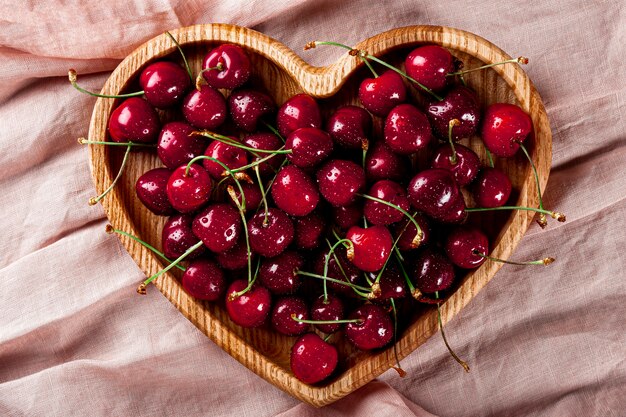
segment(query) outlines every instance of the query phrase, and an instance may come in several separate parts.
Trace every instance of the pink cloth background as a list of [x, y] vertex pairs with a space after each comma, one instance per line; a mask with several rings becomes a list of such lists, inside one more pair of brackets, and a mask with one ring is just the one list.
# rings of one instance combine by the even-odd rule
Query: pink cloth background
[[[275, 1], [223, 2], [170, 0], [89, 2], [51, 0], [46, 2], [5, 0], [0, 5], [0, 231], [0, 416], [191, 416], [195, 415], [304, 416], [330, 415], [437, 416], [626, 416], [626, 263], [624, 253], [626, 238], [626, 72], [624, 62], [626, 39], [626, 4], [618, 1], [557, 0], [549, 2], [453, 1], [294, 1], [281, 5]], [[299, 51], [306, 42], [315, 39], [335, 40], [350, 44], [387, 29], [412, 24], [440, 24], [466, 29], [488, 38], [514, 56], [525, 54], [532, 60], [526, 68], [545, 101], [554, 134], [553, 170], [546, 193], [546, 205], [568, 213], [566, 224], [551, 222], [547, 231], [532, 227], [514, 254], [515, 259], [534, 259], [552, 254], [558, 261], [547, 269], [506, 266], [446, 328], [452, 344], [473, 368], [468, 375], [449, 357], [439, 334], [402, 362], [409, 375], [402, 380], [391, 370], [349, 397], [319, 411], [300, 403], [245, 369], [203, 336], [157, 290], [138, 298], [134, 290], [143, 275], [115, 237], [104, 234], [105, 218], [101, 206], [91, 207], [85, 203], [94, 194], [86, 148], [76, 145], [76, 138], [86, 134], [94, 99], [77, 93], [67, 84], [66, 70], [73, 66], [82, 76], [83, 85], [98, 90], [118, 62], [136, 46], [167, 29], [206, 22], [226, 22], [253, 27]], [[306, 53], [309, 62], [320, 65], [332, 62], [343, 52], [330, 48]]]

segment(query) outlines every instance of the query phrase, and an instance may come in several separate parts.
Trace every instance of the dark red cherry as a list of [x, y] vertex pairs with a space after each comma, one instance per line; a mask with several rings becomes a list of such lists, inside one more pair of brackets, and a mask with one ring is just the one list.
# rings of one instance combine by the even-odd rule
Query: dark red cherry
[[108, 122], [108, 129], [111, 139], [115, 142], [129, 142], [148, 143], [155, 142], [159, 133], [160, 127], [160, 120], [157, 112], [147, 101], [137, 97], [132, 97], [125, 100], [116, 108], [112, 112]]
[[157, 150], [158, 156], [165, 166], [171, 169], [175, 169], [180, 166], [189, 162], [193, 158], [202, 154], [206, 148], [206, 141], [200, 136], [190, 134], [195, 130], [192, 126], [184, 122], [177, 121], [171, 122], [164, 125], [160, 133], [158, 141]]
[[[221, 252], [216, 255], [216, 260], [220, 267], [227, 270], [239, 270], [248, 267], [248, 254], [245, 237], [242, 235], [237, 242], [231, 249]], [[254, 259], [254, 253], [249, 255]]]
[[[313, 301], [310, 312], [311, 319], [315, 321], [329, 321], [344, 320], [344, 306], [341, 298], [331, 293], [330, 293], [325, 301], [324, 295], [321, 295]], [[336, 323], [332, 324], [315, 324], [316, 329], [329, 334], [338, 331], [341, 327], [341, 323]]]
[[276, 106], [272, 98], [268, 95], [259, 91], [244, 89], [232, 91], [228, 99], [228, 106], [231, 117], [236, 126], [247, 132], [252, 132], [256, 131], [260, 121], [264, 117], [274, 113], [276, 110]]
[[242, 223], [238, 210], [226, 203], [214, 203], [208, 206], [195, 217], [192, 226], [193, 233], [202, 240], [205, 246], [212, 251], [218, 253], [226, 251], [234, 247], [237, 242], [242, 231]]
[[166, 190], [169, 201], [176, 210], [182, 213], [192, 212], [198, 209], [207, 203], [210, 198], [212, 187], [212, 181], [207, 171], [200, 165], [194, 164], [189, 167], [188, 174], [186, 171], [188, 166], [182, 165], [173, 171], [167, 183]]
[[289, 134], [285, 144], [285, 148], [293, 152], [287, 155], [287, 159], [293, 164], [302, 168], [309, 168], [317, 165], [328, 157], [331, 153], [333, 149], [333, 142], [329, 134], [320, 129], [308, 127], [298, 129]]
[[226, 292], [226, 309], [230, 318], [237, 324], [246, 328], [258, 327], [264, 323], [269, 315], [271, 308], [271, 296], [269, 291], [261, 285], [255, 285], [248, 291], [237, 297], [233, 295], [244, 290], [248, 285], [247, 280], [240, 279], [231, 283]]
[[226, 102], [223, 95], [218, 91], [207, 85], [201, 85], [200, 90], [194, 89], [188, 94], [183, 101], [182, 112], [186, 120], [192, 125], [201, 129], [215, 129], [223, 124], [227, 115], [227, 109]]
[[431, 128], [427, 117], [414, 106], [410, 104], [400, 104], [391, 110], [386, 119], [384, 129], [384, 134], [385, 142], [393, 152], [406, 155], [414, 153], [421, 149], [425, 148], [430, 142], [432, 137]]
[[136, 183], [136, 192], [139, 199], [149, 210], [158, 215], [168, 215], [173, 214], [174, 210], [167, 196], [166, 189], [168, 181], [171, 175], [171, 171], [165, 168], [156, 168], [146, 172], [140, 176]]
[[[369, 195], [396, 205], [406, 211], [410, 210], [410, 204], [406, 196], [405, 189], [395, 182], [388, 180], [382, 180], [373, 184], [368, 193]], [[395, 208], [376, 201], [366, 199], [364, 202], [364, 214], [369, 223], [376, 225], [388, 225], [402, 220], [405, 216], [403, 213]]]
[[293, 240], [294, 232], [293, 223], [286, 213], [279, 209], [275, 208], [268, 208], [267, 218], [265, 212], [261, 211], [254, 215], [248, 222], [248, 230], [251, 249], [256, 253], [265, 257], [273, 257], [278, 255], [283, 252]]
[[[375, 299], [376, 302], [385, 301], [391, 299], [399, 299], [407, 297], [408, 291], [407, 286], [404, 278], [398, 268], [394, 265], [389, 265], [382, 273], [379, 283], [381, 292]], [[369, 273], [370, 280], [375, 281], [377, 277], [378, 273]]]
[[393, 324], [391, 319], [385, 310], [380, 306], [372, 304], [364, 304], [349, 315], [348, 319], [358, 319], [362, 322], [354, 323], [348, 323], [345, 328], [345, 332], [346, 336], [351, 343], [358, 348], [364, 350], [369, 350], [383, 347], [393, 340]]
[[223, 44], [209, 52], [204, 59], [202, 69], [214, 68], [203, 72], [203, 77], [210, 86], [220, 89], [231, 89], [239, 87], [247, 81], [251, 72], [251, 65], [250, 60], [246, 52], [240, 46], [233, 44]]
[[460, 268], [469, 269], [476, 268], [485, 262], [486, 258], [476, 253], [489, 254], [489, 241], [486, 235], [478, 229], [474, 227], [459, 227], [454, 229], [448, 236], [445, 243], [445, 250], [448, 257], [451, 262]]
[[412, 180], [409, 185], [407, 194], [412, 206], [416, 209], [422, 211], [432, 217], [440, 216], [452, 209], [461, 197], [460, 191], [452, 173], [443, 169], [430, 169], [419, 172]]
[[506, 103], [497, 103], [491, 105], [486, 109], [482, 126], [481, 135], [486, 148], [492, 153], [499, 157], [508, 157], [512, 156], [516, 153], [520, 146], [518, 142], [524, 142], [527, 137], [533, 132], [533, 125], [530, 116], [526, 113], [518, 106]]
[[361, 82], [358, 95], [362, 104], [368, 111], [377, 116], [384, 117], [397, 105], [404, 102], [406, 98], [406, 88], [402, 76], [392, 70], [387, 70], [379, 76], [375, 78], [367, 78]]
[[[283, 142], [275, 134], [262, 132], [264, 133], [257, 133], [246, 136], [242, 142], [247, 146], [255, 149], [266, 150], [277, 150], [283, 146]], [[285, 159], [285, 156], [280, 154], [275, 154], [273, 157], [258, 165], [260, 176], [265, 177], [274, 176]], [[270, 155], [266, 153], [259, 153], [259, 157], [254, 157], [252, 162], [255, 162]]]
[[323, 218], [314, 212], [306, 216], [294, 219], [295, 233], [294, 242], [297, 247], [301, 249], [313, 249], [317, 247], [321, 244], [323, 232], [325, 231], [326, 223]]
[[452, 81], [451, 77], [447, 77], [447, 74], [452, 73], [456, 71], [455, 59], [447, 49], [437, 45], [426, 45], [417, 48], [410, 52], [405, 60], [405, 67], [406, 71], [409, 76], [428, 88], [436, 92], [443, 90]]
[[475, 201], [478, 206], [488, 208], [499, 207], [505, 205], [512, 191], [512, 185], [510, 180], [506, 174], [498, 169], [486, 167], [482, 169], [472, 188]]
[[480, 166], [480, 160], [476, 153], [472, 150], [462, 145], [455, 145], [456, 159], [455, 163], [452, 162], [453, 158], [453, 153], [450, 145], [442, 145], [437, 148], [434, 154], [431, 164], [431, 168], [435, 168], [444, 169], [452, 172], [456, 181], [459, 186], [464, 186], [472, 182], [478, 173]]
[[296, 166], [292, 165], [287, 165], [279, 171], [272, 186], [271, 193], [275, 203], [280, 209], [293, 216], [305, 216], [311, 213], [316, 207], [319, 201], [319, 193], [316, 185], [310, 177]]
[[438, 212], [431, 215], [432, 218], [442, 223], [453, 224], [459, 224], [464, 222], [468, 216], [468, 214], [466, 211], [466, 206], [463, 195], [464, 194], [460, 193], [458, 198], [447, 211], [443, 212]]
[[335, 224], [341, 228], [346, 230], [355, 225], [360, 221], [363, 216], [363, 205], [359, 202], [346, 206], [332, 207], [332, 219], [334, 219]]
[[274, 304], [271, 315], [271, 319], [272, 327], [279, 333], [290, 336], [300, 335], [306, 332], [309, 328], [309, 324], [299, 322], [293, 319], [292, 315], [301, 320], [309, 320], [309, 314], [308, 307], [302, 298], [294, 296], [288, 296], [277, 299]]
[[[204, 155], [214, 158], [226, 165], [229, 169], [233, 170], [244, 166], [248, 164], [248, 155], [247, 151], [238, 147], [218, 141], [212, 141], [205, 150]], [[205, 159], [203, 161], [203, 165], [213, 179], [219, 180], [224, 177], [225, 170], [223, 166], [212, 160]], [[238, 142], [237, 138], [230, 137], [233, 141]]]
[[290, 363], [291, 372], [301, 381], [307, 384], [314, 384], [323, 380], [332, 374], [337, 365], [338, 359], [337, 349], [332, 345], [326, 342], [315, 333], [307, 333], [302, 336], [296, 341], [291, 350]]
[[415, 262], [413, 269], [413, 280], [415, 285], [421, 292], [428, 293], [432, 293], [445, 290], [451, 286], [455, 277], [454, 267], [450, 260], [443, 254], [433, 249], [428, 248], [421, 252]]
[[[246, 212], [255, 212], [259, 207], [262, 201], [262, 194], [259, 185], [255, 183], [251, 184], [246, 182], [240, 182], [241, 188], [244, 194], [246, 204], [245, 209]], [[233, 188], [236, 197], [240, 205], [244, 202], [241, 197], [241, 193], [238, 187], [234, 185]], [[233, 206], [237, 207], [234, 201], [229, 196], [229, 201]]]
[[326, 130], [335, 142], [342, 147], [349, 149], [362, 149], [367, 142], [372, 129], [372, 117], [366, 110], [360, 107], [349, 105], [338, 109], [331, 115], [326, 124]]
[[476, 93], [468, 88], [460, 85], [450, 90], [441, 101], [437, 101], [431, 102], [427, 109], [426, 113], [435, 134], [442, 140], [448, 141], [449, 134], [449, 124], [451, 120], [457, 119], [460, 123], [452, 128], [452, 137], [455, 142], [463, 138], [470, 138], [476, 133], [480, 120], [480, 105]]
[[380, 270], [385, 264], [390, 255], [393, 244], [393, 239], [388, 229], [383, 226], [373, 226], [366, 228], [362, 228], [358, 226], [353, 226], [347, 231], [346, 238], [352, 242], [354, 249], [354, 255], [351, 261], [358, 269], [368, 272], [374, 272]]
[[298, 94], [287, 100], [279, 109], [277, 115], [277, 128], [281, 135], [285, 138], [292, 132], [300, 128], [307, 127], [321, 128], [321, 115], [319, 107], [315, 99], [309, 95], [303, 94]]
[[300, 277], [297, 273], [304, 264], [304, 258], [298, 253], [294, 251], [286, 251], [281, 254], [272, 258], [266, 258], [262, 260], [259, 270], [259, 281], [274, 294], [291, 294], [296, 292], [301, 283]]
[[[177, 214], [169, 218], [165, 224], [162, 231], [162, 246], [164, 255], [171, 260], [175, 260], [182, 255], [191, 247], [198, 242], [198, 238], [193, 233], [192, 228], [193, 216], [188, 214]], [[185, 259], [193, 259], [205, 253], [206, 249], [202, 245]]]
[[[397, 239], [399, 235], [400, 237], [397, 243], [397, 247], [402, 251], [409, 251], [415, 249], [412, 243], [416, 240], [417, 231], [416, 226], [408, 219], [406, 219], [396, 224], [393, 229], [394, 233], [394, 238]], [[418, 213], [413, 217], [419, 225], [422, 232], [422, 238], [419, 247], [426, 245], [431, 241], [431, 231], [429, 223], [425, 216]]]
[[221, 298], [225, 292], [226, 288], [226, 282], [222, 271], [215, 262], [207, 259], [198, 259], [190, 263], [182, 277], [182, 285], [186, 292], [195, 298], [200, 300], [215, 301]]
[[360, 166], [353, 162], [345, 160], [331, 160], [324, 165], [317, 173], [317, 179], [320, 192], [325, 199], [334, 206], [345, 206], [354, 202], [356, 198], [356, 194], [360, 192], [365, 185], [365, 175], [363, 170]]
[[144, 92], [145, 98], [152, 106], [162, 109], [170, 107], [178, 103], [191, 86], [191, 80], [186, 70], [179, 65], [169, 61], [160, 61], [151, 64], [143, 70], [140, 76], [139, 83]]
[[385, 179], [396, 181], [405, 181], [410, 169], [410, 163], [406, 157], [395, 153], [386, 145], [384, 141], [377, 141], [367, 153], [365, 166], [365, 170], [368, 180], [375, 181]]
[[[342, 248], [337, 248], [330, 256], [328, 266], [327, 277], [357, 285], [362, 278], [362, 274], [356, 266], [349, 261], [346, 255], [346, 250]], [[338, 293], [346, 295], [352, 295], [356, 293], [348, 286], [333, 282], [327, 282], [328, 288]], [[323, 276], [325, 260], [330, 250], [326, 249], [319, 256], [314, 265], [314, 272], [318, 275]]]

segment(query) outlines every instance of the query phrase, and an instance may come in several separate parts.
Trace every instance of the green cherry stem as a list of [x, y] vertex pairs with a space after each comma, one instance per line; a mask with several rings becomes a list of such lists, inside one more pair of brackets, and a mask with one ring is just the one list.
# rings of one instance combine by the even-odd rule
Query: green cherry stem
[[446, 76], [464, 75], [471, 72], [478, 71], [484, 69], [502, 65], [510, 63], [523, 64], [528, 64], [529, 60], [525, 57], [521, 56], [520, 57], [496, 63], [489, 64], [474, 68], [455, 72], [446, 74]]
[[276, 128], [267, 122], [263, 120], [261, 120], [261, 123], [269, 129], [270, 131], [281, 139], [284, 144], [285, 142], [285, 140]]
[[96, 145], [119, 146], [127, 146], [141, 148], [156, 148], [156, 144], [150, 144], [130, 142], [119, 142], [97, 141], [92, 141], [81, 137], [78, 139], [78, 143], [82, 145]]
[[452, 154], [449, 158], [449, 160], [452, 165], [456, 165], [457, 163], [457, 155], [452, 137], [452, 131], [454, 127], [460, 125], [460, 121], [457, 119], [453, 119], [449, 121], [448, 138], [452, 153]]
[[[535, 180], [537, 188], [537, 192], [539, 204], [539, 209], [544, 209], [542, 198], [542, 195], [539, 178], [535, 165], [531, 158], [529, 153], [526, 148], [521, 141], [516, 141], [519, 145], [525, 155], [531, 166]], [[547, 222], [544, 214], [541, 214], [537, 222], [542, 228], [546, 228]]]
[[193, 81], [193, 75], [185, 55], [179, 43], [169, 31], [166, 31], [165, 34], [169, 36], [169, 37], [173, 42], [177, 48], [182, 57], [186, 70], [189, 76], [191, 81]]
[[[247, 287], [242, 290], [238, 292], [233, 293], [229, 295], [229, 300], [232, 301], [248, 292], [253, 286], [258, 276], [258, 272], [260, 267], [260, 257], [257, 261], [257, 265], [254, 274], [248, 284]], [[250, 252], [248, 252], [248, 259], [250, 259]]]
[[501, 207], [485, 208], [481, 208], [477, 207], [471, 208], [466, 208], [465, 211], [469, 213], [476, 212], [494, 211], [509, 210], [518, 210], [531, 211], [548, 215], [554, 219], [560, 222], [566, 222], [566, 216], [562, 213], [551, 211], [535, 208], [530, 207], [512, 206], [499, 206]]
[[316, 42], [311, 42], [305, 45], [304, 50], [308, 50], [314, 48], [319, 45], [334, 46], [346, 49], [348, 50], [350, 55], [354, 56], [358, 56], [361, 60], [368, 68], [376, 79], [379, 76], [363, 53], [353, 53], [354, 49], [351, 47], [341, 43], [326, 41], [314, 41]]
[[141, 96], [144, 94], [144, 90], [140, 91], [126, 94], [110, 95], [101, 94], [89, 91], [84, 89], [77, 84], [77, 72], [73, 69], [68, 70], [68, 78], [72, 86], [77, 90], [83, 93], [87, 94], [91, 96], [105, 98], [125, 98]]
[[[366, 298], [367, 294], [365, 293], [370, 291], [370, 288], [365, 287], [361, 286], [337, 279], [308, 272], [299, 270], [296, 274], [326, 281], [335, 283], [341, 285], [348, 286], [356, 290], [359, 295]], [[363, 291], [364, 293], [358, 292]]]
[[[164, 255], [164, 253], [158, 250], [146, 242], [137, 237], [126, 232], [115, 228], [111, 225], [107, 224], [105, 228], [106, 233], [110, 234], [115, 233], [125, 236], [132, 239], [148, 249], [169, 263], [172, 263], [172, 261]], [[180, 265], [175, 266], [182, 271], [186, 271], [186, 268]]]
[[494, 168], [494, 162], [493, 157], [491, 153], [488, 149], [485, 148], [486, 154], [489, 162], [489, 166], [492, 168]]
[[121, 177], [127, 163], [130, 152], [132, 147], [129, 143], [126, 150], [118, 172], [115, 178], [108, 188], [102, 193], [99, 196], [90, 198], [88, 202], [90, 206], [91, 205], [95, 205], [111, 191], [115, 186]]
[[518, 262], [505, 260], [489, 256], [485, 254], [475, 250], [474, 249], [473, 253], [478, 256], [488, 259], [495, 262], [503, 263], [507, 264], [524, 266], [525, 265], [542, 265], [546, 266], [549, 265], [555, 261], [555, 258], [549, 257], [534, 261]]
[[[436, 304], [437, 312], [437, 318], [439, 327], [445, 344], [449, 352], [454, 359], [464, 368], [466, 372], [470, 372], [470, 368], [468, 364], [457, 356], [450, 346], [445, 335], [441, 317], [441, 312], [439, 303]], [[439, 300], [439, 293], [435, 291], [435, 298]]]
[[[348, 246], [347, 250], [348, 254], [348, 259], [354, 258], [354, 247], [352, 242], [348, 239], [341, 239], [332, 246], [329, 251], [325, 256], [325, 260], [323, 274], [324, 277], [328, 277], [328, 269], [329, 265], [330, 257], [334, 252], [339, 245], [343, 244], [347, 244]], [[324, 303], [327, 304], [328, 302], [328, 297], [326, 281], [324, 281]]]
[[321, 321], [302, 319], [298, 318], [294, 312], [291, 316], [292, 319], [300, 323], [309, 324], [350, 324], [348, 323], [362, 324], [364, 319], [349, 319], [327, 320], [319, 320]]
[[220, 61], [217, 66], [203, 69], [198, 74], [195, 81], [195, 86], [198, 91], [200, 91], [203, 84], [207, 84], [203, 76], [205, 72], [213, 70], [222, 71], [224, 68], [223, 64]]
[[195, 131], [190, 134], [193, 135], [198, 135], [206, 137], [226, 144], [235, 147], [249, 151], [254, 154], [258, 157], [257, 153], [278, 154], [291, 154], [293, 150], [281, 148], [280, 150], [271, 150], [252, 148], [235, 141], [228, 137], [209, 131]]
[[400, 377], [405, 377], [407, 373], [400, 365], [400, 360], [398, 356], [397, 347], [397, 312], [394, 299], [390, 298], [392, 309], [393, 314], [394, 330], [393, 339], [394, 337], [394, 343], [393, 347], [394, 355], [396, 362], [396, 366], [391, 367], [397, 371]]
[[199, 241], [188, 249], [179, 257], [163, 269], [150, 277], [140, 284], [137, 289], [137, 293], [144, 295], [146, 294], [146, 288], [148, 284], [149, 284], [157, 278], [165, 273], [177, 265], [188, 256], [197, 249], [203, 245], [203, 241]]
[[264, 209], [264, 213], [265, 219], [264, 217], [263, 225], [266, 226], [268, 222], [269, 210], [269, 208], [267, 200], [267, 193], [264, 187], [260, 174], [258, 165], [254, 167], [254, 171], [257, 178], [258, 185], [261, 193], [262, 198], [262, 202]]

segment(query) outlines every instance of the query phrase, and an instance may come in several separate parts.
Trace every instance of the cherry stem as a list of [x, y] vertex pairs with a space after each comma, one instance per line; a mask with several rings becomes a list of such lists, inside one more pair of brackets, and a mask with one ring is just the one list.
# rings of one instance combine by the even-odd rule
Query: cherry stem
[[[229, 300], [232, 301], [251, 290], [257, 278], [259, 269], [260, 267], [260, 257], [257, 261], [257, 265], [255, 271], [255, 272], [252, 278], [249, 282], [246, 288], [245, 288], [241, 291], [233, 293], [228, 296]], [[250, 256], [247, 257], [250, 259]]]
[[266, 196], [267, 193], [263, 185], [263, 183], [260, 174], [258, 165], [254, 167], [254, 171], [257, 178], [257, 180], [261, 194], [265, 217], [263, 223], [265, 227], [268, 223], [269, 209]]
[[79, 91], [83, 93], [87, 94], [91, 96], [105, 98], [125, 98], [141, 96], [144, 94], [144, 90], [132, 93], [113, 95], [109, 95], [101, 94], [89, 91], [84, 89], [77, 84], [77, 72], [73, 69], [68, 70], [68, 78], [72, 86]]
[[157, 278], [165, 273], [177, 265], [188, 256], [197, 249], [203, 245], [203, 241], [200, 241], [195, 244], [189, 248], [179, 257], [163, 269], [150, 277], [140, 284], [137, 289], [137, 293], [144, 295], [146, 294], [146, 288], [148, 284], [149, 284]]
[[399, 211], [407, 217], [413, 224], [416, 228], [416, 236], [411, 243], [411, 247], [414, 249], [420, 246], [423, 237], [423, 233], [418, 223], [413, 216], [411, 216], [408, 212], [397, 205], [382, 199], [365, 194], [356, 194], [366, 199], [381, 203], [393, 208]]
[[179, 43], [173, 36], [169, 31], [164, 32], [167, 34], [176, 46], [178, 50], [181, 55], [187, 72], [191, 81], [193, 81], [193, 75], [185, 55]]
[[113, 189], [121, 177], [127, 163], [129, 154], [132, 147], [131, 145], [127, 145], [127, 149], [126, 150], [118, 172], [115, 178], [108, 188], [101, 194], [99, 196], [90, 198], [88, 202], [90, 206], [98, 203], [102, 199]]
[[[261, 189], [262, 193], [264, 191], [266, 195], [269, 193], [271, 188], [276, 180], [277, 174], [270, 180], [270, 181], [268, 186], [264, 189], [266, 190]], [[288, 161], [287, 159], [283, 160], [283, 161], [278, 169], [278, 171], [289, 162]], [[265, 218], [267, 222], [268, 215], [267, 206], [264, 206], [266, 210], [265, 213]], [[258, 208], [257, 211], [258, 213]]]
[[204, 136], [209, 138], [226, 144], [235, 147], [249, 151], [258, 157], [257, 153], [280, 154], [291, 154], [293, 150], [281, 148], [280, 150], [271, 150], [252, 148], [235, 141], [228, 137], [209, 131], [195, 131], [190, 134]]
[[199, 92], [201, 90], [201, 86], [206, 83], [206, 81], [203, 76], [205, 72], [213, 70], [221, 71], [225, 68], [221, 62], [216, 66], [203, 69], [199, 72], [196, 78], [195, 83], [196, 88]]
[[328, 342], [328, 341], [333, 335], [333, 333], [329, 333], [323, 340], [325, 341], [323, 342]]
[[[334, 252], [339, 245], [344, 243], [348, 245], [348, 259], [353, 258], [354, 256], [354, 247], [352, 241], [348, 239], [341, 239], [334, 244], [333, 244], [329, 251], [325, 256], [325, 260], [323, 274], [324, 277], [327, 277], [330, 257]], [[324, 303], [327, 304], [328, 302], [328, 295], [326, 281], [324, 281]]]
[[[529, 153], [526, 148], [521, 141], [517, 140], [516, 143], [518, 143], [523, 152], [528, 160], [531, 166], [535, 180], [537, 188], [537, 192], [539, 204], [539, 209], [544, 209], [542, 198], [542, 195], [539, 178], [535, 165]], [[545, 217], [546, 216], [542, 214], [537, 222], [542, 228], [546, 228], [547, 222]]]
[[348, 324], [350, 323], [363, 324], [364, 320], [362, 319], [349, 319], [327, 320], [313, 320], [301, 319], [297, 317], [295, 313], [291, 314], [291, 318], [295, 321], [306, 324]]
[[[172, 263], [172, 261], [164, 255], [164, 253], [158, 250], [146, 242], [135, 236], [119, 229], [115, 229], [112, 225], [108, 224], [105, 229], [107, 233], [111, 234], [112, 233], [116, 233], [127, 237], [132, 239], [148, 249], [169, 263]], [[186, 271], [186, 268], [180, 265], [175, 266], [182, 271]]]
[[485, 148], [486, 153], [489, 163], [490, 167], [493, 168], [494, 168], [494, 161], [491, 152], [489, 150]]
[[453, 166], [457, 164], [457, 155], [452, 137], [452, 131], [454, 127], [460, 125], [460, 121], [457, 119], [453, 119], [449, 121], [448, 138], [450, 146], [452, 151], [452, 155], [449, 158], [450, 162]]
[[347, 45], [335, 42], [325, 41], [315, 41], [309, 43], [305, 45], [304, 50], [312, 49], [319, 45], [334, 46], [343, 48], [348, 50], [351, 56], [358, 56], [361, 60], [368, 68], [371, 71], [375, 78], [379, 76], [372, 66], [366, 58], [366, 54], [362, 51], [357, 50]]
[[[233, 173], [236, 173], [244, 171], [250, 168], [254, 168], [263, 163], [276, 156], [276, 154], [272, 154], [257, 160], [249, 164], [232, 170]], [[283, 148], [278, 149], [281, 150], [285, 148]]]
[[492, 67], [506, 64], [511, 63], [524, 64], [528, 64], [528, 58], [521, 56], [520, 57], [496, 63], [488, 64], [478, 67], [446, 74], [446, 76], [450, 76], [461, 75], [480, 70]]
[[[338, 257], [336, 252], [333, 252], [333, 257], [341, 273], [345, 279], [345, 282], [348, 283], [350, 281], [347, 274], [344, 269]], [[350, 283], [352, 288], [356, 294], [362, 297], [366, 298], [366, 294], [363, 294], [358, 291], [354, 288], [353, 284]], [[325, 240], [329, 248], [329, 250], [333, 246], [327, 238]], [[335, 237], [338, 239], [342, 239], [336, 234], [335, 232]], [[365, 289], [365, 291], [369, 291], [369, 289]]]
[[361, 144], [362, 152], [362, 164], [364, 170], [366, 167], [366, 158], [369, 147], [369, 141], [366, 139], [364, 139]]
[[130, 142], [118, 142], [96, 141], [91, 141], [84, 138], [79, 138], [78, 143], [83, 145], [87, 144], [88, 145], [96, 145], [119, 146], [125, 146], [145, 148], [156, 148], [156, 144], [150, 144]]
[[281, 139], [284, 144], [285, 142], [285, 140], [276, 128], [267, 122], [263, 120], [261, 120], [261, 123], [269, 129], [270, 131]]
[[516, 265], [543, 265], [547, 266], [555, 261], [555, 258], [549, 257], [539, 260], [534, 261], [518, 262], [505, 260], [489, 256], [474, 249], [473, 254], [493, 261], [507, 264]]
[[516, 206], [499, 206], [501, 207], [485, 208], [481, 208], [477, 207], [471, 208], [466, 208], [465, 211], [470, 213], [473, 212], [496, 211], [503, 210], [520, 210], [531, 211], [541, 213], [547, 215], [560, 222], [566, 222], [566, 216], [562, 213], [535, 208]]
[[[340, 280], [326, 276], [324, 276], [304, 271], [298, 270], [296, 274], [314, 278], [335, 283], [341, 285], [348, 286], [356, 290], [367, 292], [370, 290], [369, 288], [350, 283], [350, 282]], [[360, 296], [366, 297], [366, 294], [361, 293], [357, 291], [357, 294], [362, 295]]]
[[397, 349], [397, 312], [394, 299], [390, 298], [391, 305], [392, 307], [394, 327], [394, 335], [393, 333], [394, 341], [393, 350], [397, 366], [392, 368], [397, 371], [400, 377], [405, 377], [407, 373], [402, 368], [400, 364], [400, 360], [398, 356]]
[[397, 262], [400, 268], [401, 272], [403, 276], [411, 294], [413, 294], [415, 290], [415, 288], [410, 279], [401, 259], [400, 258], [399, 252], [396, 252], [396, 255], [398, 262]]
[[[441, 317], [441, 312], [439, 303], [436, 304], [437, 312], [437, 318], [439, 327], [445, 344], [449, 352], [454, 359], [464, 368], [466, 372], [470, 372], [470, 368], [468, 364], [457, 356], [448, 343], [444, 330]], [[435, 294], [435, 298], [439, 300], [439, 295], [438, 290]]]

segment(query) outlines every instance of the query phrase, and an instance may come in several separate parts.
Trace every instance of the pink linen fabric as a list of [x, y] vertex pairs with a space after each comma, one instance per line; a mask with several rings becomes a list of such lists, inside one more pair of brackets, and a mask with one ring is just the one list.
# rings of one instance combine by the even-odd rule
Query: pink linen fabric
[[[451, 1], [414, 2], [410, 1], [224, 1], [172, 0], [88, 2], [51, 0], [45, 2], [5, 0], [0, 5], [0, 285], [0, 416], [368, 416], [626, 416], [626, 257], [623, 250], [626, 239], [626, 73], [623, 57], [626, 43], [626, 4], [613, 1], [556, 0], [551, 2]], [[115, 237], [104, 234], [105, 217], [102, 208], [85, 204], [94, 193], [86, 149], [76, 144], [76, 138], [86, 134], [94, 99], [75, 92], [66, 81], [67, 68], [76, 68], [84, 86], [98, 90], [114, 67], [136, 46], [168, 29], [207, 22], [228, 22], [260, 30], [298, 51], [311, 39], [335, 40], [350, 44], [393, 27], [418, 24], [439, 24], [461, 28], [482, 35], [513, 55], [529, 55], [531, 62], [526, 69], [544, 99], [554, 134], [553, 169], [546, 192], [546, 205], [567, 213], [567, 223], [552, 222], [546, 231], [533, 225], [513, 256], [519, 261], [554, 255], [558, 262], [546, 268], [506, 266], [446, 328], [451, 343], [473, 368], [467, 375], [449, 356], [438, 334], [402, 362], [409, 375], [401, 379], [392, 370], [348, 397], [320, 410], [292, 399], [239, 364], [202, 335], [156, 290], [141, 298], [133, 291], [143, 275]], [[317, 66], [333, 62], [343, 51], [328, 48], [308, 52], [304, 58]]]

